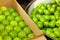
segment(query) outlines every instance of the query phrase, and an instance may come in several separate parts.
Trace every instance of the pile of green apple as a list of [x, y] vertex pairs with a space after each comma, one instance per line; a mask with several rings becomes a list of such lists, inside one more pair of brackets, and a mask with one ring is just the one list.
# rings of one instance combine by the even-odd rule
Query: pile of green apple
[[33, 9], [30, 15], [31, 18], [35, 23], [43, 32], [51, 37], [57, 39], [55, 40], [60, 40], [60, 0], [57, 0], [57, 3], [56, 0], [51, 0], [51, 3], [48, 4], [44, 3], [39, 4], [36, 8]]
[[0, 9], [0, 40], [28, 40], [28, 38], [33, 38], [34, 36], [34, 35], [30, 29], [22, 19], [21, 16], [19, 16], [15, 9], [11, 7], [10, 8], [4, 7], [6, 6], [1, 6]]

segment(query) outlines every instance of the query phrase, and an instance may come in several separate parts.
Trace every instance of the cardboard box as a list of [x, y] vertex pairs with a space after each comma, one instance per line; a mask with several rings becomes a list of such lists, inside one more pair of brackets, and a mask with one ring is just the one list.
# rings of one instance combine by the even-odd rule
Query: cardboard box
[[0, 0], [0, 6], [12, 7], [16, 9], [16, 10], [23, 19], [25, 21], [26, 25], [30, 26], [29, 27], [35, 35], [37, 37], [38, 36], [42, 36], [43, 35], [42, 31], [38, 28], [28, 15], [26, 13], [23, 9], [18, 3], [16, 0]]

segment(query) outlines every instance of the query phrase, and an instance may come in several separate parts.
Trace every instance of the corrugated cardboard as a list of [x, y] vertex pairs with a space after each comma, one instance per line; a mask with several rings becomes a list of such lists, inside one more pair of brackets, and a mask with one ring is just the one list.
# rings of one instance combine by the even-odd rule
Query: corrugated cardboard
[[[0, 0], [0, 6], [4, 6], [11, 7], [15, 8], [16, 10], [23, 19], [25, 22], [30, 28], [35, 35], [35, 36], [39, 36], [43, 35], [42, 31], [39, 29], [38, 28], [31, 19], [26, 13], [23, 9], [18, 3], [16, 0]], [[40, 40], [41, 40], [41, 39], [40, 38]], [[45, 38], [45, 40], [46, 40], [46, 39]]]

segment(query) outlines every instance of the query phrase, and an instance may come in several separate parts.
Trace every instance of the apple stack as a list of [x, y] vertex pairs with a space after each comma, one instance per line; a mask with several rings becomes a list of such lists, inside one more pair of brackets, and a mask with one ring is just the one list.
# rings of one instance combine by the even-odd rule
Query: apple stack
[[6, 6], [1, 6], [0, 9], [0, 40], [29, 40], [26, 38], [33, 38], [34, 36], [34, 35], [30, 29], [22, 19], [20, 15], [19, 17], [19, 15], [15, 10], [15, 9], [11, 7], [9, 8], [4, 7]]
[[32, 10], [31, 14], [30, 15], [31, 18], [35, 23], [43, 32], [51, 37], [57, 39], [55, 40], [60, 40], [60, 0], [57, 0], [57, 3], [56, 0], [51, 0], [51, 3], [47, 4], [46, 3], [42, 3]]

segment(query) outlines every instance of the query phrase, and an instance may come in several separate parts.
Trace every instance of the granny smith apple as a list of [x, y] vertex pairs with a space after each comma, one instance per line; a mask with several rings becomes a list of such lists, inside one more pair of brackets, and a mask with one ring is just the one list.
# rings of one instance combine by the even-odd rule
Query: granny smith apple
[[45, 9], [44, 12], [45, 15], [50, 15], [51, 14], [50, 11]]
[[43, 9], [39, 8], [41, 9], [38, 9], [39, 14], [43, 15], [41, 14], [43, 14]]
[[1, 32], [2, 34], [1, 33], [2, 37], [7, 36], [8, 36], [8, 32], [6, 31]]
[[6, 19], [2, 21], [2, 24], [5, 25], [9, 25], [9, 23]]
[[11, 7], [9, 8], [8, 9], [10, 13], [11, 13], [15, 11], [15, 9]]
[[21, 40], [21, 39], [17, 37], [12, 40]]
[[0, 40], [3, 40], [2, 36], [0, 36]]
[[21, 16], [17, 16], [16, 18], [15, 16], [15, 20], [18, 22], [23, 20], [22, 19]]
[[13, 30], [13, 27], [9, 25], [5, 27], [5, 29], [8, 33], [9, 32]]
[[1, 10], [0, 11], [0, 15], [3, 14]]
[[45, 27], [48, 27], [49, 26], [49, 22], [47, 21], [45, 21], [44, 24]]
[[57, 20], [56, 25], [56, 26], [60, 26], [60, 20]]
[[17, 26], [17, 21], [14, 20], [10, 22], [10, 25], [13, 26]]
[[4, 25], [0, 24], [0, 32], [4, 30]]
[[7, 20], [10, 21], [14, 20], [14, 17], [10, 15], [11, 16], [7, 16]]
[[23, 38], [22, 40], [29, 40], [27, 38]]
[[37, 22], [37, 25], [39, 28], [43, 28], [43, 23], [41, 22]]
[[47, 21], [51, 20], [50, 19], [50, 16], [48, 15], [43, 15], [44, 19]]
[[22, 31], [18, 33], [18, 37], [21, 38], [22, 38], [26, 37], [26, 33], [23, 31]]
[[50, 22], [49, 23], [49, 27], [53, 27], [51, 28], [55, 27], [56, 23], [54, 20]]
[[[41, 17], [41, 15], [40, 14], [36, 14], [36, 17], [39, 21]], [[34, 16], [34, 15], [33, 14], [33, 16]]]
[[52, 38], [56, 38], [56, 34], [55, 33], [51, 33], [50, 35]]
[[9, 36], [5, 36], [3, 40], [11, 40], [13, 39]]
[[13, 38], [17, 37], [17, 33], [15, 31], [11, 31], [10, 33], [9, 31], [9, 36]]
[[38, 19], [35, 17], [34, 16], [32, 20], [36, 23], [38, 22]]
[[18, 13], [16, 12], [12, 12], [11, 16], [12, 15], [14, 17], [18, 16]]
[[31, 31], [29, 27], [26, 27], [23, 29], [26, 34], [32, 33], [31, 32]]
[[41, 21], [43, 23], [46, 21], [44, 17], [44, 14], [43, 17], [41, 16], [40, 20], [37, 21]]
[[56, 3], [56, 0], [51, 0], [51, 2], [52, 4]]
[[24, 21], [23, 21], [19, 22], [19, 24], [20, 28], [24, 28], [26, 25]]
[[56, 9], [52, 7], [50, 10], [51, 14], [54, 14], [55, 10]]
[[34, 34], [32, 33], [30, 34], [28, 34], [28, 38], [33, 38], [34, 36]]
[[6, 6], [1, 6], [0, 10], [3, 12], [7, 10]]
[[21, 31], [22, 30], [19, 26], [15, 26], [14, 29], [15, 32], [17, 33]]
[[50, 18], [52, 20], [56, 20], [56, 17], [53, 15], [51, 15]]
[[0, 15], [0, 22], [2, 22], [5, 18], [5, 16], [4, 15]]
[[6, 16], [9, 16], [10, 14], [10, 12], [9, 11], [5, 11], [3, 14]]

